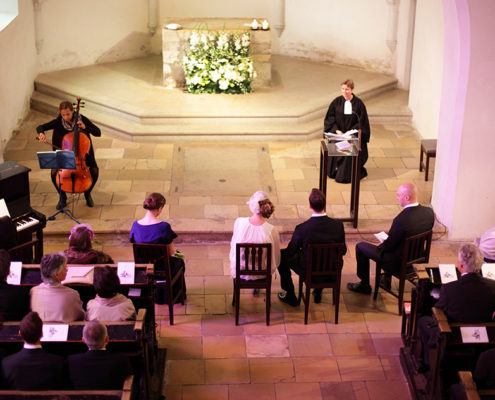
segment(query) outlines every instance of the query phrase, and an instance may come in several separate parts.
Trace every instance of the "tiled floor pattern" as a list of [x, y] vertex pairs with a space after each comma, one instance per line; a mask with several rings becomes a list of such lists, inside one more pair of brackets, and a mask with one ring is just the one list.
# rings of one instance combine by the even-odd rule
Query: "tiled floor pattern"
[[[310, 215], [307, 201], [309, 189], [318, 185], [320, 138], [305, 142], [233, 143], [143, 143], [123, 141], [103, 132], [102, 137], [93, 139], [100, 171], [100, 178], [93, 192], [95, 208], [86, 207], [83, 197], [74, 196], [74, 214], [79, 220], [91, 224], [97, 232], [128, 232], [133, 220], [143, 215], [141, 204], [147, 193], [158, 191], [165, 195], [167, 202], [162, 216], [179, 232], [230, 233], [236, 217], [250, 214], [246, 202], [252, 192], [261, 188], [269, 194], [277, 209], [271, 221], [282, 232], [291, 232], [296, 224]], [[346, 228], [348, 232], [370, 233], [388, 229], [391, 220], [400, 210], [395, 197], [396, 188], [405, 181], [412, 181], [419, 187], [421, 203], [428, 204], [431, 198], [432, 180], [425, 182], [423, 173], [419, 172], [419, 138], [416, 131], [409, 125], [375, 124], [372, 128], [372, 139], [369, 145], [368, 177], [361, 182], [359, 227], [357, 231], [350, 227]], [[58, 198], [49, 178], [49, 171], [39, 169], [35, 151], [46, 151], [50, 148], [35, 141], [35, 126], [53, 117], [33, 110], [24, 121], [15, 136], [7, 143], [4, 160], [14, 160], [32, 169], [30, 177], [32, 207], [48, 216], [54, 213]], [[350, 186], [328, 180], [328, 215], [340, 217], [349, 214]], [[46, 233], [65, 233], [73, 226], [69, 217], [61, 216], [47, 224]]]
[[[294, 308], [279, 302], [276, 295], [280, 288], [278, 276], [273, 280], [271, 304], [271, 326], [265, 326], [265, 294], [255, 297], [250, 293], [241, 294], [240, 326], [235, 326], [232, 304], [232, 280], [229, 274], [228, 245], [181, 245], [180, 249], [186, 256], [187, 301], [184, 306], [179, 304], [174, 306], [175, 326], [169, 326], [167, 307], [157, 305], [159, 346], [168, 348], [164, 390], [167, 400], [186, 399], [278, 399], [398, 400], [411, 398], [399, 363], [398, 352], [401, 345], [400, 334], [400, 319], [396, 313], [397, 301], [389, 294], [380, 295], [376, 302], [369, 296], [352, 293], [346, 289], [347, 282], [355, 281], [355, 242], [349, 242], [343, 272], [339, 324], [334, 325], [334, 312], [329, 291], [324, 291], [322, 304], [311, 304], [309, 324], [304, 326], [302, 307]], [[431, 252], [431, 263], [454, 263], [459, 243], [434, 241]], [[132, 259], [132, 246], [114, 247], [101, 242], [103, 250], [108, 252], [118, 261]], [[63, 244], [48, 243], [49, 252], [65, 248]]]

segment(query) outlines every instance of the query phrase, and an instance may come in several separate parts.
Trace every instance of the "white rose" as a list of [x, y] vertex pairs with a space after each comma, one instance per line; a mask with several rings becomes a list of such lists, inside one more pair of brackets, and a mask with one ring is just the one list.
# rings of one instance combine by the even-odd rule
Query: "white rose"
[[226, 80], [223, 79], [219, 81], [219, 88], [222, 90], [226, 90], [229, 86], [229, 82]]

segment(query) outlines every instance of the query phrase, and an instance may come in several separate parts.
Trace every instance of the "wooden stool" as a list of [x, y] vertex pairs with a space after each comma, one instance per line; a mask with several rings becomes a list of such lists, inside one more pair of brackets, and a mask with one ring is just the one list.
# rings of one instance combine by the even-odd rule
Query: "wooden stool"
[[[422, 171], [425, 167], [425, 181], [428, 181], [429, 164], [429, 160], [431, 157], [435, 158], [436, 156], [437, 139], [432, 139], [428, 140], [421, 140], [420, 159], [419, 170]], [[426, 165], [423, 164], [423, 154], [426, 154]]]

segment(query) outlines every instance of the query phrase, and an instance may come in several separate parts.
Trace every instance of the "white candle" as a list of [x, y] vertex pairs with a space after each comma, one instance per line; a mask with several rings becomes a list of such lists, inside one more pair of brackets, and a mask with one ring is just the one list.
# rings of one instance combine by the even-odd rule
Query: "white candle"
[[264, 30], [268, 30], [269, 28], [269, 24], [267, 20], [264, 20], [262, 24], [262, 29]]
[[252, 22], [251, 27], [253, 30], [257, 30], [259, 27], [259, 25], [256, 19], [255, 18]]

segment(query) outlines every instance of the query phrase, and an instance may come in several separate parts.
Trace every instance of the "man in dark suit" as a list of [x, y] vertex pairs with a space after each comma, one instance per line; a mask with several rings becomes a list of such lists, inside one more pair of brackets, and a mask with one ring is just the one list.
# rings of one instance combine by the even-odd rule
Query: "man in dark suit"
[[10, 272], [10, 257], [7, 251], [3, 249], [0, 249], [0, 314], [5, 321], [20, 321], [29, 311], [29, 293], [25, 288], [8, 284], [6, 280]]
[[370, 277], [370, 259], [382, 263], [383, 267], [388, 274], [384, 278], [384, 284], [388, 286], [390, 285], [391, 274], [398, 273], [400, 267], [403, 247], [406, 238], [415, 235], [431, 230], [433, 227], [435, 219], [433, 209], [419, 205], [418, 200], [418, 194], [416, 186], [410, 182], [399, 186], [397, 193], [397, 199], [400, 205], [404, 208], [394, 219], [386, 240], [378, 246], [372, 244], [367, 242], [359, 242], [356, 247], [357, 275], [362, 281], [354, 283], [348, 283], [348, 289], [355, 292], [366, 294], [371, 294]]
[[9, 389], [22, 390], [52, 390], [63, 389], [64, 381], [64, 361], [62, 357], [47, 353], [42, 350], [40, 340], [42, 336], [42, 322], [39, 316], [36, 312], [29, 312], [22, 320], [20, 324], [20, 335], [24, 341], [24, 348], [19, 352], [5, 358], [2, 362], [2, 372], [5, 383]]
[[[473, 244], [465, 244], [459, 249], [457, 269], [461, 272], [461, 277], [456, 281], [441, 285], [439, 301], [434, 306], [443, 310], [449, 320], [460, 323], [480, 323], [492, 321], [495, 311], [495, 281], [481, 276], [480, 272], [483, 261], [483, 255], [479, 249]], [[424, 350], [424, 359], [423, 361], [426, 366], [429, 362], [429, 348], [435, 345], [438, 329], [435, 320], [430, 316], [423, 316], [418, 321], [419, 328]]]
[[85, 353], [72, 355], [68, 357], [69, 373], [74, 389], [79, 390], [117, 390], [122, 388], [124, 380], [132, 374], [131, 366], [128, 357], [121, 355], [111, 353], [106, 350], [106, 346], [109, 340], [106, 327], [98, 321], [91, 321], [86, 324], [83, 330], [83, 340], [87, 345], [89, 350]]
[[[342, 222], [333, 219], [328, 217], [325, 212], [326, 200], [324, 195], [319, 189], [312, 189], [309, 199], [309, 205], [312, 212], [312, 217], [306, 221], [296, 226], [291, 240], [286, 249], [281, 250], [281, 262], [278, 268], [281, 278], [281, 286], [284, 291], [278, 294], [280, 300], [292, 306], [297, 306], [297, 301], [291, 276], [291, 269], [301, 277], [305, 276], [306, 268], [307, 248], [308, 244], [329, 243], [345, 243], [345, 232]], [[313, 294], [315, 303], [319, 303], [321, 300], [322, 289], [314, 289]]]

